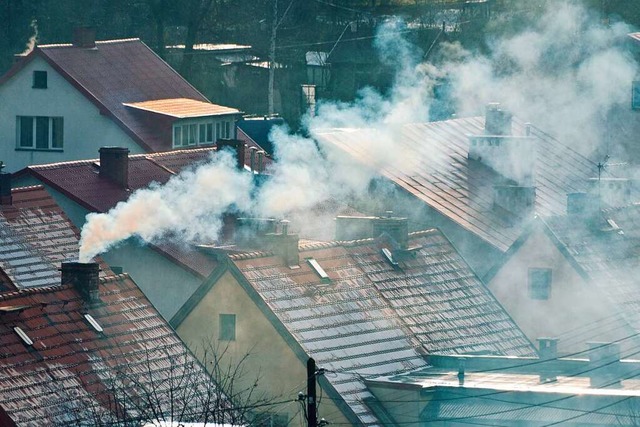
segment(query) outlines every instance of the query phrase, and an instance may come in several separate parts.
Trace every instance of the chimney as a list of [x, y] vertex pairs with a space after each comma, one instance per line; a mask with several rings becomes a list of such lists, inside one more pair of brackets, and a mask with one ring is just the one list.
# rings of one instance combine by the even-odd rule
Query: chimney
[[61, 266], [62, 277], [61, 281], [62, 285], [71, 284], [82, 296], [85, 301], [89, 303], [95, 303], [99, 301], [98, 289], [99, 281], [99, 265], [95, 263], [64, 262]]
[[485, 125], [485, 133], [481, 135], [471, 135], [468, 158], [479, 162], [492, 169], [503, 177], [513, 181], [518, 186], [533, 186], [535, 181], [534, 176], [536, 157], [535, 140], [530, 134], [531, 126], [528, 127], [529, 131], [525, 130], [525, 136], [512, 135], [511, 128], [511, 114], [499, 109], [497, 104], [488, 104]]
[[[558, 338], [538, 337], [539, 349], [539, 359], [542, 361], [552, 361], [558, 358], [557, 347]], [[545, 383], [557, 381], [557, 377], [554, 373], [550, 372], [551, 368], [550, 366], [544, 366], [547, 364], [542, 364], [540, 368], [540, 382]]]
[[256, 162], [257, 158], [257, 153], [258, 149], [257, 148], [253, 146], [249, 148], [250, 154], [250, 168], [252, 172], [260, 172], [257, 168]]
[[286, 265], [293, 268], [297, 267], [299, 264], [299, 254], [298, 250], [299, 236], [296, 234], [288, 234], [289, 221], [284, 220], [280, 222], [281, 232], [279, 233], [271, 233], [266, 235], [268, 240], [267, 243], [275, 254], [281, 257]]
[[372, 225], [372, 237], [377, 237], [384, 233], [386, 233], [393, 238], [398, 245], [400, 249], [406, 249], [408, 246], [408, 218], [393, 217], [391, 212], [389, 211], [385, 217], [379, 217], [373, 218]]
[[129, 149], [121, 147], [103, 147], [99, 149], [100, 157], [100, 176], [108, 179], [114, 182], [122, 188], [128, 188], [128, 160]]
[[245, 149], [246, 145], [241, 141], [233, 139], [219, 139], [216, 144], [219, 151], [228, 147], [234, 150], [236, 154], [237, 164], [237, 168], [241, 170], [244, 169], [245, 161]]
[[459, 386], [463, 386], [464, 385], [465, 377], [465, 358], [463, 357], [459, 357], [461, 358], [458, 358], [458, 375]]
[[585, 216], [591, 216], [595, 214], [599, 211], [599, 201], [597, 195], [583, 192], [579, 192], [575, 193], [567, 193], [567, 209], [566, 211], [568, 215]]
[[264, 163], [265, 151], [258, 151], [257, 155], [258, 161], [257, 169], [258, 173], [262, 173], [264, 169]]
[[525, 218], [530, 217], [534, 214], [535, 210], [536, 189], [532, 186], [504, 185], [494, 185], [494, 196], [493, 200], [494, 206], [498, 207], [512, 214], [519, 218]]
[[96, 48], [95, 37], [95, 28], [89, 27], [79, 27], [74, 29], [73, 34], [73, 43], [74, 47], [83, 48]]
[[490, 103], [486, 106], [485, 123], [485, 134], [490, 135], [510, 135], [512, 126], [512, 114], [505, 110], [501, 109], [499, 103]]
[[620, 344], [609, 342], [588, 342], [589, 373], [591, 382], [591, 387], [601, 388], [608, 387], [620, 387], [619, 365], [620, 359]]
[[589, 192], [599, 198], [605, 204], [612, 207], [619, 207], [629, 204], [631, 197], [631, 183], [629, 179], [623, 178], [589, 178]]
[[[0, 172], [0, 205], [11, 205], [12, 203], [11, 184], [12, 186], [12, 174], [5, 172]], [[0, 170], [4, 166], [0, 161]]]

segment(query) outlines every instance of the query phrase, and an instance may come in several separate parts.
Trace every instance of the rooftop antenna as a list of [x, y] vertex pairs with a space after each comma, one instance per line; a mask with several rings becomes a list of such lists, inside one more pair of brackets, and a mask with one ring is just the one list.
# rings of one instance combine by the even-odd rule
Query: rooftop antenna
[[610, 155], [606, 154], [602, 162], [597, 162], [598, 174], [598, 192], [599, 210], [603, 209], [602, 208], [601, 191], [601, 180], [602, 172], [606, 170], [609, 167], [623, 166], [627, 164], [626, 162], [613, 163], [609, 163]]

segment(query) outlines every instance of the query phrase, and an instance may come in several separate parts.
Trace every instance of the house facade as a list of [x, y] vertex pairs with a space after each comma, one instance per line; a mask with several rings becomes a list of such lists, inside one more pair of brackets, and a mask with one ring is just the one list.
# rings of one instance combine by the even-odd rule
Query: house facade
[[76, 31], [74, 42], [70, 44], [40, 45], [19, 60], [0, 80], [0, 158], [12, 173], [29, 165], [92, 158], [101, 146], [118, 146], [126, 148], [132, 153], [150, 153], [212, 145], [219, 139], [236, 137], [235, 122], [242, 114], [236, 109], [212, 104], [174, 70], [138, 39], [95, 41], [93, 32], [87, 29]]
[[614, 342], [619, 344], [623, 357], [632, 358], [637, 357], [640, 343], [638, 339], [638, 287], [634, 280], [640, 267], [637, 257], [639, 243], [636, 231], [638, 208], [633, 205], [625, 208], [597, 210], [592, 214], [572, 214], [535, 221], [512, 246], [501, 261], [484, 278], [487, 286], [529, 338], [550, 337], [557, 339], [558, 351], [562, 354], [580, 355], [587, 351], [589, 342]]
[[[249, 379], [259, 373], [267, 387], [259, 383], [256, 392], [268, 392], [275, 399], [294, 399], [298, 392], [304, 392], [307, 375], [306, 366], [309, 357], [313, 357], [323, 373], [316, 378], [324, 396], [317, 416], [330, 422], [355, 425], [380, 423], [381, 419], [371, 410], [374, 398], [363, 383], [364, 378], [384, 372], [402, 372], [425, 366], [425, 355], [434, 352], [453, 354], [475, 353], [533, 355], [536, 351], [443, 235], [437, 229], [408, 234], [406, 218], [363, 218], [376, 224], [371, 227], [379, 237], [345, 241], [299, 244], [297, 235], [289, 234], [285, 223], [281, 230], [251, 239], [261, 247], [228, 253], [228, 248], [210, 248], [218, 257], [220, 266], [169, 322], [197, 355], [200, 343], [213, 343], [224, 349], [231, 362], [244, 358], [250, 363]], [[300, 425], [296, 415], [299, 408], [293, 405], [277, 414], [279, 422]]]

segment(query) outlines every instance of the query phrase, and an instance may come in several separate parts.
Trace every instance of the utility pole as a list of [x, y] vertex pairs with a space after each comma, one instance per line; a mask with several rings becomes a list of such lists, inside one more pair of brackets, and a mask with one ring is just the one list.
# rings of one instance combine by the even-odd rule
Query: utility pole
[[314, 358], [309, 358], [307, 364], [307, 411], [308, 427], [317, 427], [317, 413], [316, 390], [316, 366]]
[[278, 0], [273, 0], [274, 3], [273, 8], [273, 19], [270, 44], [269, 61], [269, 69], [268, 92], [268, 114], [273, 115], [275, 111], [274, 104], [274, 98], [275, 64], [277, 30], [278, 24]]

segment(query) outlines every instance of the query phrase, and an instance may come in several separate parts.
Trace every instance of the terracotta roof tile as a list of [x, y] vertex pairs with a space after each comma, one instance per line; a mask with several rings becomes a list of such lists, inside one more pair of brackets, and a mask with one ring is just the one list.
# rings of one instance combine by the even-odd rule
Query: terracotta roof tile
[[[408, 370], [425, 365], [421, 355], [425, 352], [456, 354], [476, 352], [525, 356], [535, 352], [531, 344], [445, 237], [437, 229], [410, 234], [410, 247], [416, 247], [415, 257], [400, 261], [400, 269], [394, 268], [383, 256], [381, 250], [392, 246], [383, 238], [309, 245], [300, 248], [300, 268], [292, 270], [284, 265], [281, 259], [266, 252], [230, 256], [231, 260], [288, 331], [309, 355], [315, 358], [318, 364], [338, 374], [327, 378], [340, 393], [356, 393], [360, 398], [369, 395], [359, 376], [375, 375]], [[343, 396], [361, 420], [374, 418], [365, 406]], [[304, 258], [314, 258], [328, 274], [330, 281], [323, 281]]]
[[[166, 367], [170, 363], [196, 363], [175, 334], [126, 274], [101, 279], [99, 289], [101, 303], [97, 306], [85, 304], [81, 296], [72, 287], [60, 286], [0, 294], [0, 306], [24, 305], [29, 307], [16, 314], [0, 313], [0, 405], [17, 425], [32, 425], [35, 419], [39, 424], [74, 423], [85, 417], [91, 417], [100, 406], [105, 407], [114, 398], [109, 391], [109, 379], [125, 374], [129, 381], [147, 383], [149, 364]], [[12, 329], [19, 326], [34, 342], [33, 347], [26, 346]], [[96, 332], [84, 317], [84, 313], [90, 314], [104, 329], [104, 333]], [[201, 370], [192, 379], [198, 384], [208, 384], [208, 380]], [[73, 407], [83, 409], [69, 412]], [[110, 326], [119, 322], [118, 328]]]

